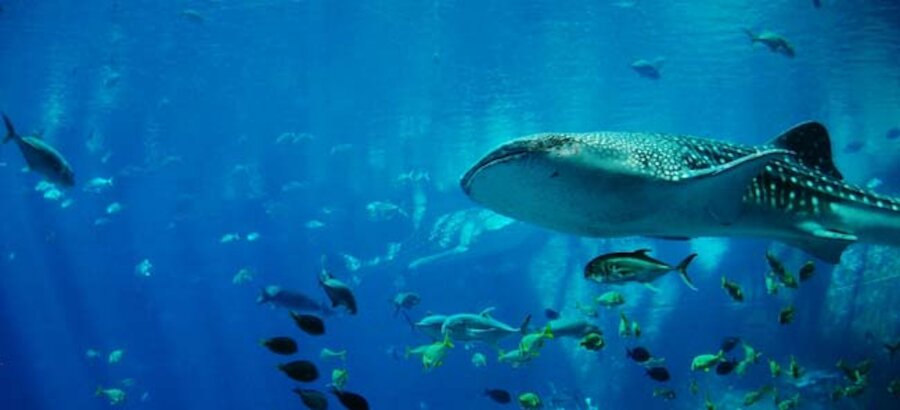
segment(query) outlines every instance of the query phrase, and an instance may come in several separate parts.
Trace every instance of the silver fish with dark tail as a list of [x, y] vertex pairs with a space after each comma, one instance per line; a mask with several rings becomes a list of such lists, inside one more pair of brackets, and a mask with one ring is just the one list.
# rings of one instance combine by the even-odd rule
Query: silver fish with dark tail
[[662, 134], [610, 132], [583, 134], [542, 134], [507, 143], [478, 161], [461, 179], [462, 190], [475, 201], [499, 213], [562, 232], [595, 237], [647, 236], [674, 239], [715, 236], [768, 238], [791, 244], [829, 263], [837, 263], [847, 246], [859, 242], [900, 246], [900, 201], [846, 182], [832, 160], [832, 149], [827, 129], [817, 122], [798, 124], [766, 145], [752, 146], [694, 137]]
[[676, 266], [671, 265], [648, 256], [650, 249], [641, 249], [634, 252], [623, 252], [606, 254], [596, 257], [587, 264], [584, 271], [584, 278], [606, 284], [621, 284], [631, 282], [636, 282], [644, 284], [650, 287], [649, 283], [670, 272], [677, 271], [687, 286], [693, 290], [697, 290], [687, 273], [687, 267], [698, 254], [691, 254]]

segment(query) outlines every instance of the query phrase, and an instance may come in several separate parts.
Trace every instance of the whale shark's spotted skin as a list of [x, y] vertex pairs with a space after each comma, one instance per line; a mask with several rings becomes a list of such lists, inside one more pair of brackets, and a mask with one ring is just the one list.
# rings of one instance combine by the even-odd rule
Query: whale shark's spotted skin
[[724, 236], [761, 236], [786, 241], [830, 262], [836, 262], [846, 245], [859, 241], [900, 245], [900, 201], [845, 182], [833, 163], [829, 138], [824, 127], [817, 123], [805, 123], [790, 130], [768, 145], [752, 146], [695, 137], [663, 134], [606, 132], [583, 134], [540, 134], [504, 145], [480, 160], [462, 179], [462, 188], [475, 200], [501, 213], [562, 231], [591, 236], [618, 236], [641, 235], [667, 237]]

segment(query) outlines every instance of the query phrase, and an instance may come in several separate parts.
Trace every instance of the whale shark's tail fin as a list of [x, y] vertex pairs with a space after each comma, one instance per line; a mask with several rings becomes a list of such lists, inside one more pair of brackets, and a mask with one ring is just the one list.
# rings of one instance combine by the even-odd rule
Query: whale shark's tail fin
[[6, 130], [6, 134], [2, 142], [6, 143], [14, 139], [18, 136], [11, 121], [4, 112], [2, 115]]
[[527, 334], [528, 332], [528, 328], [532, 315], [528, 314], [523, 321], [523, 322], [519, 328], [519, 332], [523, 334]]
[[695, 259], [698, 254], [694, 253], [689, 255], [677, 265], [676, 270], [679, 274], [682, 279], [689, 288], [695, 291], [699, 290], [694, 286], [692, 281], [687, 272], [687, 268], [694, 259]]

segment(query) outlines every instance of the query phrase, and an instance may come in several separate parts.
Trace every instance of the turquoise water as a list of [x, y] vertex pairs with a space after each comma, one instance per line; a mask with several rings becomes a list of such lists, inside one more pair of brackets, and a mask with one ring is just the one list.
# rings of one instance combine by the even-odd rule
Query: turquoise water
[[[835, 161], [847, 180], [889, 195], [900, 194], [900, 140], [888, 136], [900, 123], [900, 6], [896, 1], [772, 1], [360, 1], [0, 1], [0, 107], [21, 134], [37, 132], [69, 160], [77, 182], [70, 190], [41, 185], [42, 175], [22, 170], [26, 163], [13, 142], [0, 147], [0, 346], [0, 407], [12, 409], [74, 408], [233, 409], [304, 408], [291, 389], [299, 386], [328, 392], [332, 368], [348, 369], [347, 390], [361, 394], [377, 409], [472, 409], [505, 407], [482, 396], [485, 388], [537, 393], [550, 409], [600, 409], [701, 408], [706, 396], [721, 409], [741, 408], [744, 394], [768, 384], [777, 386], [781, 400], [800, 393], [800, 408], [888, 409], [898, 405], [886, 387], [900, 372], [881, 345], [900, 339], [897, 249], [854, 244], [835, 267], [816, 260], [816, 275], [797, 290], [766, 293], [767, 249], [796, 271], [809, 257], [800, 251], [768, 240], [708, 238], [677, 242], [641, 238], [591, 239], [561, 234], [492, 214], [463, 195], [458, 178], [479, 158], [502, 142], [536, 132], [606, 130], [679, 133], [759, 145], [800, 121], [820, 120], [831, 132]], [[516, 327], [530, 314], [532, 331], [545, 326], [545, 308], [600, 326], [607, 345], [598, 352], [586, 351], [571, 336], [549, 339], [538, 357], [519, 369], [498, 362], [495, 347], [457, 342], [439, 368], [424, 372], [420, 358], [404, 359], [404, 349], [432, 342], [395, 313], [390, 300], [403, 290], [420, 294], [421, 302], [407, 312], [411, 319], [495, 308], [494, 317]], [[700, 254], [690, 271], [700, 292], [690, 292], [673, 274], [656, 281], [657, 293], [638, 285], [610, 288], [583, 280], [584, 264], [599, 254], [652, 247], [654, 256], [673, 264], [692, 251]], [[315, 338], [298, 330], [285, 310], [256, 303], [261, 288], [275, 284], [326, 302], [317, 280], [323, 257], [327, 269], [351, 287], [360, 308], [357, 316], [338, 311], [326, 317], [327, 334]], [[690, 372], [691, 358], [716, 351], [727, 336], [738, 336], [764, 354], [743, 376]], [[298, 358], [315, 361], [322, 376], [313, 383], [292, 382], [275, 367], [293, 358], [279, 357], [259, 346], [259, 339], [282, 335], [298, 340]], [[834, 362], [874, 361], [862, 395], [833, 402], [830, 393], [847, 382]], [[665, 360], [673, 380], [658, 384], [623, 352], [640, 344]], [[743, 29], [780, 33], [797, 51], [792, 59], [750, 42]], [[576, 308], [611, 288], [623, 292], [627, 304], [589, 317]], [[793, 354], [807, 378], [771, 377], [766, 360], [775, 359], [786, 369]], [[735, 304], [719, 286], [723, 274], [742, 284], [746, 301]], [[618, 336], [620, 310], [641, 324], [639, 339]], [[631, 63], [660, 58], [659, 79], [640, 76]], [[122, 404], [94, 394], [98, 386], [125, 392]], [[790, 304], [797, 309], [793, 324], [778, 325], [778, 312]], [[347, 351], [346, 363], [319, 357], [324, 347]], [[498, 344], [504, 352], [516, 349], [521, 336], [511, 335]], [[675, 401], [651, 396], [659, 386], [676, 390]], [[485, 354], [487, 367], [473, 366], [474, 353]], [[754, 408], [774, 408], [771, 394]], [[701, 392], [690, 394], [690, 379], [696, 380]], [[329, 392], [330, 408], [341, 407]]]

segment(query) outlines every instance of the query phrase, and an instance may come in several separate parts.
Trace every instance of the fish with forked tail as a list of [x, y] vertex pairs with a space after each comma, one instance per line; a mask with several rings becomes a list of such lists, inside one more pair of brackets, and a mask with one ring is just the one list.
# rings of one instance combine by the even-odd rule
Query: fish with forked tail
[[74, 172], [69, 164], [60, 152], [41, 139], [39, 135], [23, 136], [17, 133], [11, 121], [6, 115], [2, 114], [3, 119], [6, 129], [6, 135], [3, 140], [3, 144], [13, 140], [19, 148], [30, 170], [39, 173], [53, 183], [63, 187], [71, 187], [75, 185]]
[[676, 266], [672, 266], [649, 256], [650, 249], [641, 249], [633, 252], [612, 253], [599, 256], [590, 261], [584, 269], [585, 278], [607, 284], [619, 284], [629, 282], [636, 282], [644, 284], [649, 287], [650, 283], [669, 272], [677, 271], [687, 286], [693, 290], [697, 290], [688, 275], [686, 269], [698, 254], [690, 254]]

